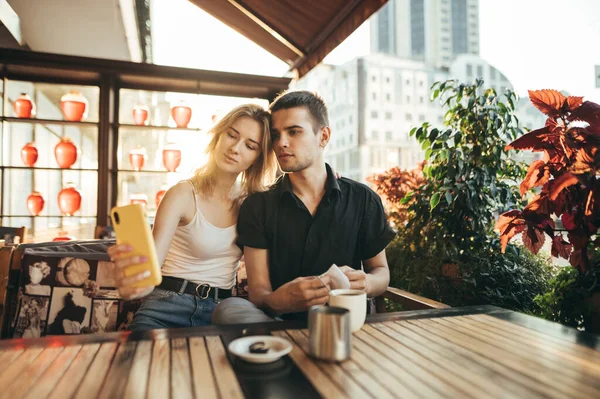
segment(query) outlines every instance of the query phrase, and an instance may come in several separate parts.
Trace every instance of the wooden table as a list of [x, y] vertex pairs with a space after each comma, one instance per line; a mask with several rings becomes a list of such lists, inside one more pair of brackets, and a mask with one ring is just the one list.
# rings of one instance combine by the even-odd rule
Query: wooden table
[[[286, 322], [233, 326], [162, 330], [145, 333], [118, 333], [70, 337], [53, 337], [31, 340], [8, 340], [0, 342], [0, 398], [126, 397], [172, 398], [301, 398], [322, 397], [389, 398], [393, 397], [422, 398], [451, 397], [600, 398], [600, 338], [539, 319], [494, 307], [486, 306], [379, 314], [369, 317], [368, 322], [353, 338], [352, 359], [340, 364], [315, 361], [307, 355], [308, 332], [300, 322]], [[295, 344], [290, 355], [272, 364], [256, 365], [245, 363], [228, 354], [227, 344], [238, 336], [265, 333], [286, 337]]]

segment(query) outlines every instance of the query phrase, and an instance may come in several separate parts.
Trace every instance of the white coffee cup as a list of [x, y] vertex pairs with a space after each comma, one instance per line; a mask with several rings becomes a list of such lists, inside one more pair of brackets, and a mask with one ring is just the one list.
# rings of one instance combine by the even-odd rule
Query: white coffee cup
[[359, 331], [364, 323], [366, 318], [367, 306], [367, 300], [366, 293], [360, 290], [348, 289], [338, 289], [330, 291], [329, 305], [331, 306], [344, 308], [350, 310], [350, 323], [351, 331], [354, 332]]

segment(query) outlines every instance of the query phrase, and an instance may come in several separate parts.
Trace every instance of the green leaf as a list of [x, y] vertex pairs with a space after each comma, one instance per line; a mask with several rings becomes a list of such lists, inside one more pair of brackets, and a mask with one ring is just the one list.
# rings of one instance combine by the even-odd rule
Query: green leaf
[[430, 202], [430, 209], [432, 210], [439, 204], [440, 200], [440, 193], [438, 192], [431, 197]]
[[409, 133], [409, 137], [412, 137], [415, 133], [417, 129], [416, 127], [415, 127], [411, 129]]
[[451, 205], [452, 203], [453, 197], [451, 193], [449, 192], [451, 191], [446, 191], [445, 196], [446, 202], [447, 200], [448, 205]]

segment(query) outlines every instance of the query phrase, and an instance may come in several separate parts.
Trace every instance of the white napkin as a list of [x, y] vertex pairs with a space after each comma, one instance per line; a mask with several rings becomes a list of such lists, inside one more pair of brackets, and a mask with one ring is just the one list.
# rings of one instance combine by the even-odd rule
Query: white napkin
[[329, 275], [330, 277], [330, 285], [331, 289], [350, 289], [350, 283], [348, 278], [340, 269], [336, 264], [333, 264], [328, 270], [320, 276]]

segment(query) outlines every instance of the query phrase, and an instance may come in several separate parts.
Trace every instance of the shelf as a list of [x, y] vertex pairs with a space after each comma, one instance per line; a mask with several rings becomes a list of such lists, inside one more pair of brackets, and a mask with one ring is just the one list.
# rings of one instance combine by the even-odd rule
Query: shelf
[[153, 173], [158, 174], [177, 173], [183, 173], [181, 172], [170, 172], [166, 170], [142, 170], [138, 171], [130, 169], [117, 169], [116, 172], [123, 173]]
[[70, 168], [48, 167], [38, 167], [32, 166], [34, 167], [20, 166], [0, 166], [0, 169], [4, 169], [33, 170], [37, 170], [60, 171], [73, 171], [94, 172], [98, 172], [97, 168], [94, 169], [90, 168]]
[[165, 126], [157, 126], [143, 125], [143, 126], [132, 124], [114, 124], [113, 127], [117, 127], [120, 129], [124, 128], [125, 129], [130, 129], [153, 130], [171, 130], [190, 131], [194, 131], [198, 132], [204, 130], [201, 128], [181, 128]]
[[75, 215], [71, 216], [61, 215], [43, 215], [33, 216], [29, 214], [25, 215], [0, 215], [0, 218], [53, 218], [96, 218], [97, 216], [98, 215], [88, 216], [83, 216]]
[[38, 124], [49, 125], [65, 125], [94, 127], [98, 127], [98, 122], [74, 122], [62, 120], [43, 119], [27, 118], [5, 117], [1, 117], [1, 121], [12, 123]]

